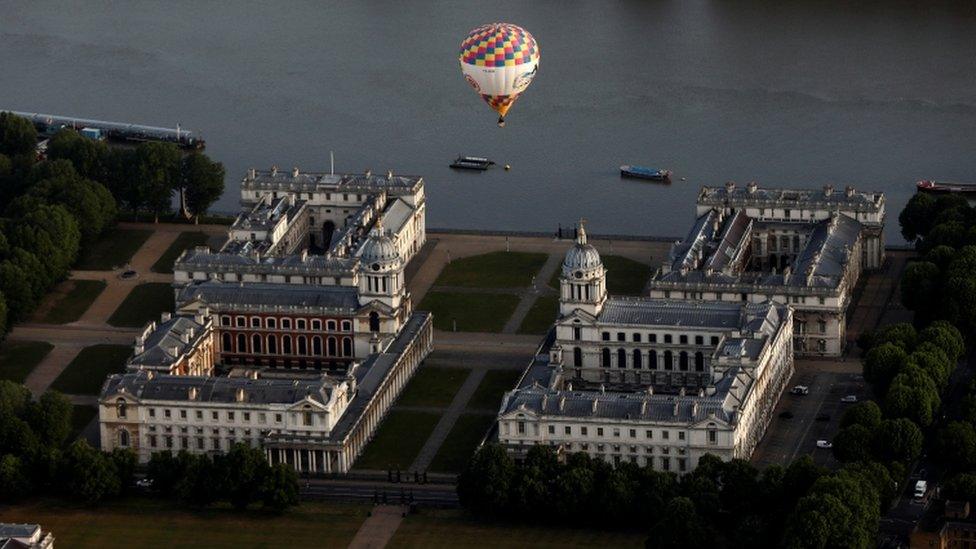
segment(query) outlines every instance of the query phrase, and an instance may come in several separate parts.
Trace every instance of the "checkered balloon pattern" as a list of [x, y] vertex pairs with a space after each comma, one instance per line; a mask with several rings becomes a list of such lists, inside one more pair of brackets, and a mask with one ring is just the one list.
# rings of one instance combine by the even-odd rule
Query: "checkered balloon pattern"
[[460, 62], [481, 67], [513, 67], [539, 60], [539, 50], [535, 40], [530, 33], [515, 25], [506, 23], [493, 23], [473, 29], [462, 42], [460, 48]]

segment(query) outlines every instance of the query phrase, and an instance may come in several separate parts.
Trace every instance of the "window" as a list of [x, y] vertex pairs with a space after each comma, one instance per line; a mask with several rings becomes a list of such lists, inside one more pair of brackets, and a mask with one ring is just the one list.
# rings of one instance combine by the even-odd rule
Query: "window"
[[327, 320], [326, 323], [326, 329], [329, 331], [336, 331], [337, 329], [337, 322], [334, 320]]
[[262, 353], [262, 337], [258, 334], [252, 334], [252, 344], [251, 348], [253, 353]]
[[169, 449], [173, 448], [173, 440], [172, 436], [168, 435], [165, 435], [164, 438], [165, 447]]
[[235, 320], [236, 320], [236, 326], [239, 327], [245, 327], [245, 318], [241, 316], [237, 316]]
[[300, 319], [296, 320], [296, 328], [299, 330], [306, 330], [307, 328], [307, 323], [305, 319]]
[[303, 426], [313, 426], [314, 424], [312, 411], [310, 409], [306, 409], [303, 413]]
[[212, 420], [217, 421], [219, 418], [218, 412], [217, 411], [213, 411], [212, 414]]
[[118, 445], [123, 448], [129, 447], [130, 443], [130, 436], [128, 431], [124, 429], [120, 429], [118, 433]]
[[231, 411], [228, 411], [227, 414], [227, 419], [229, 422], [233, 422], [235, 419], [235, 412]]
[[660, 457], [661, 466], [662, 470], [667, 471], [671, 470], [670, 469], [670, 458], [665, 456]]
[[708, 424], [707, 439], [709, 444], [713, 445], [717, 444], [717, 431], [714, 424]]
[[322, 340], [320, 336], [314, 336], [312, 339], [312, 346], [314, 355], [318, 356], [322, 355]]
[[613, 431], [613, 436], [619, 438], [620, 436], [620, 429], [618, 428], [614, 428]]
[[622, 341], [626, 341], [626, 334], [623, 332], [618, 332], [617, 335], [617, 341], [624, 342]]
[[582, 339], [581, 334], [581, 328], [579, 327], [573, 327], [573, 339], [577, 341], [578, 341]]
[[525, 423], [521, 421], [519, 421], [517, 425], [517, 430], [518, 434], [522, 435], [525, 434]]
[[205, 449], [205, 446], [204, 437], [196, 437], [196, 443], [197, 449], [201, 451]]
[[281, 328], [284, 329], [290, 329], [291, 327], [291, 319], [287, 318], [283, 318], [282, 320], [281, 318]]
[[633, 357], [633, 369], [642, 369], [642, 351], [639, 349], [634, 349], [632, 353]]
[[180, 419], [186, 420], [187, 418], [187, 411], [184, 409], [180, 409], [179, 412]]
[[822, 333], [826, 333], [826, 329], [827, 325], [825, 320], [819, 320], [818, 323], [819, 332]]
[[283, 354], [292, 354], [292, 338], [288, 335], [284, 335], [282, 338], [282, 350]]
[[688, 354], [686, 351], [681, 351], [679, 355], [679, 369], [682, 371], [688, 371], [689, 367], [689, 363]]
[[201, 421], [203, 420], [203, 413], [201, 410], [197, 410], [195, 416], [196, 414], [196, 420]]
[[573, 352], [573, 363], [574, 367], [582, 367], [582, 350], [578, 347], [574, 347]]
[[648, 334], [648, 342], [652, 343], [656, 343], [657, 342], [657, 338], [656, 334], [651, 333], [653, 334]]
[[653, 431], [651, 430], [646, 430], [645, 433], [645, 437], [648, 439], [653, 439]]
[[369, 331], [375, 333], [380, 331], [380, 321], [378, 313], [375, 311], [369, 313]]
[[243, 415], [243, 421], [245, 422], [249, 422], [250, 420], [250, 412], [244, 412]]
[[670, 432], [665, 430], [663, 431], [662, 432], [662, 439], [665, 440], [669, 440], [669, 438]]
[[343, 320], [341, 323], [341, 330], [347, 332], [352, 331], [352, 325], [351, 321], [347, 320]]
[[683, 472], [687, 470], [687, 459], [685, 458], [677, 458], [678, 466], [679, 471]]
[[665, 334], [664, 339], [664, 343], [669, 344], [671, 344], [673, 340], [672, 339], [672, 335], [670, 334]]
[[349, 338], [344, 338], [342, 348], [343, 346], [343, 356], [353, 356], [352, 345], [352, 340]]
[[717, 336], [711, 336], [710, 341], [711, 345], [718, 345], [719, 341], [719, 337]]
[[258, 417], [258, 421], [261, 425], [262, 424], [266, 423], [266, 413], [262, 412], [260, 412]]
[[656, 370], [658, 367], [658, 362], [657, 351], [652, 349], [649, 353], [649, 360], [648, 367], [653, 370]]
[[148, 438], [150, 447], [155, 448], [157, 447], [157, 436], [155, 435], [150, 435]]
[[617, 354], [617, 366], [620, 368], [626, 368], [626, 351], [623, 349], [618, 349]]
[[636, 438], [636, 429], [631, 429], [630, 428], [629, 433], [630, 438]]
[[238, 334], [237, 338], [237, 342], [236, 353], [247, 353], [246, 342], [246, 336], [243, 334]]
[[277, 423], [281, 423], [282, 421], [282, 414], [278, 413], [276, 413], [275, 416], [275, 422]]
[[337, 351], [337, 341], [335, 337], [327, 337], [327, 355], [332, 356], [337, 356], [338, 352]]
[[604, 429], [601, 427], [600, 426], [597, 430], [597, 436], [601, 437], [604, 436]]
[[673, 369], [673, 353], [669, 350], [664, 352], [664, 369], [669, 371]]
[[687, 344], [688, 342], [688, 336], [686, 335], [681, 335], [680, 334], [679, 339], [680, 344]]
[[695, 344], [698, 345], [703, 345], [704, 341], [704, 337], [700, 335], [696, 335], [698, 336], [695, 336]]
[[638, 343], [641, 342], [642, 338], [642, 335], [639, 333], [633, 333], [632, 336], [633, 341]]
[[260, 328], [261, 326], [261, 321], [260, 317], [252, 317], [250, 320], [250, 324], [252, 328]]
[[571, 435], [571, 426], [565, 426], [564, 429], [564, 434], [567, 435]]
[[601, 366], [605, 368], [609, 368], [611, 364], [611, 351], [607, 348], [603, 348], [601, 352], [601, 356], [602, 360]]
[[164, 409], [164, 417], [168, 419], [171, 418], [171, 410], [169, 409]]
[[605, 341], [609, 341], [610, 339], [610, 333], [605, 331], [601, 333], [602, 337], [602, 340]]
[[268, 354], [278, 354], [278, 340], [276, 336], [270, 335], [267, 340], [267, 350]]
[[581, 436], [587, 436], [588, 434], [588, 428], [585, 426], [580, 427]]
[[695, 353], [695, 371], [700, 372], [704, 371], [704, 357], [703, 353], [699, 351]]
[[227, 316], [222, 316], [221, 319], [221, 326], [231, 326], [232, 324], [231, 317]]
[[548, 432], [550, 435], [554, 435], [555, 433], [555, 426], [551, 425], [549, 425], [548, 428]]
[[126, 401], [122, 398], [118, 398], [116, 406], [117, 410], [117, 417], [123, 419], [127, 417]]
[[265, 322], [267, 328], [272, 329], [276, 328], [277, 324], [277, 320], [274, 318], [266, 318]]
[[321, 330], [321, 326], [322, 326], [321, 320], [317, 319], [313, 319], [311, 322], [311, 326], [312, 330], [319, 331]]
[[683, 431], [679, 431], [678, 434], [678, 439], [681, 440], [685, 440], [685, 432]]
[[818, 302], [820, 305], [824, 305], [825, 303], [825, 298], [821, 296], [822, 297], [818, 297]]

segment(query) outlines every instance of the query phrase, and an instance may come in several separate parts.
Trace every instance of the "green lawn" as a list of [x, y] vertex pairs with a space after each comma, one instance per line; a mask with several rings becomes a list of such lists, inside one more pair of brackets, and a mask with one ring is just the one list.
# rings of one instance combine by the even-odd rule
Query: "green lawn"
[[374, 469], [381, 470], [398, 469], [407, 471], [440, 419], [440, 414], [425, 412], [406, 411], [394, 409], [386, 416], [373, 439], [368, 445], [363, 453], [353, 465], [358, 469]]
[[123, 372], [126, 359], [131, 355], [132, 348], [128, 346], [105, 344], [100, 344], [84, 348], [56, 379], [50, 387], [65, 394], [92, 395], [97, 395], [105, 379], [110, 374]]
[[467, 409], [497, 411], [500, 405], [503, 393], [514, 389], [516, 384], [522, 373], [518, 370], [488, 370], [467, 405]]
[[206, 234], [196, 231], [188, 231], [186, 232], [181, 232], [176, 239], [154, 264], [151, 268], [152, 272], [165, 273], [172, 273], [175, 260], [186, 250], [198, 246], [205, 246], [209, 238]]
[[37, 365], [51, 350], [53, 346], [47, 342], [29, 341], [6, 341], [0, 348], [0, 379], [23, 383], [29, 374]]
[[518, 304], [519, 299], [516, 295], [504, 294], [478, 294], [432, 291], [425, 296], [418, 309], [433, 312], [434, 328], [453, 332], [455, 319], [458, 331], [467, 332], [500, 332]]
[[491, 252], [491, 253], [457, 259], [446, 265], [434, 285], [485, 288], [516, 288], [530, 286], [532, 277], [537, 274], [547, 259], [547, 255], [540, 253], [510, 252]]
[[65, 292], [60, 292], [56, 300], [40, 320], [44, 323], [55, 324], [64, 324], [77, 321], [104, 290], [107, 285], [104, 281], [96, 280], [67, 280], [62, 288]]
[[347, 547], [366, 517], [369, 507], [326, 503], [305, 503], [280, 515], [266, 513], [257, 508], [244, 511], [233, 510], [227, 505], [198, 510], [192, 510], [174, 502], [137, 498], [125, 498], [89, 508], [51, 500], [44, 500], [4, 507], [0, 512], [0, 522], [40, 523], [43, 529], [55, 533], [57, 547], [72, 548], [137, 547], [217, 547], [224, 548]]
[[[611, 255], [601, 256], [604, 265], [607, 270], [607, 290], [610, 295], [641, 295], [645, 285], [652, 273], [650, 266], [621, 256]], [[561, 269], [556, 271], [549, 281], [549, 285], [558, 290]]]
[[441, 368], [424, 366], [417, 370], [397, 401], [397, 405], [412, 406], [423, 406], [448, 407], [453, 400], [455, 395], [470, 373], [470, 369], [452, 368]]
[[537, 299], [524, 318], [517, 332], [525, 334], [545, 334], [557, 318], [559, 306], [559, 295], [541, 295]]
[[[635, 548], [643, 547], [648, 534], [636, 532], [605, 531], [566, 527], [529, 526], [525, 524], [499, 521], [473, 517], [460, 510], [425, 510], [408, 515], [400, 525], [387, 547], [392, 548], [422, 547], [427, 548], [480, 547], [493, 549], [535, 547], [557, 548], [578, 547], [596, 547]], [[640, 527], [647, 525], [634, 525]]]
[[69, 436], [69, 440], [73, 440], [79, 436], [84, 429], [90, 423], [97, 413], [97, 408], [93, 406], [81, 405], [73, 405], [71, 434]]
[[97, 242], [87, 247], [81, 254], [75, 268], [79, 270], [112, 270], [124, 266], [151, 235], [153, 231], [140, 229], [125, 229], [116, 228], [107, 230]]
[[108, 320], [109, 325], [120, 327], [128, 327], [139, 328], [151, 321], [158, 320], [162, 312], [172, 312], [174, 307], [174, 295], [172, 286], [167, 283], [143, 283], [134, 287], [130, 293], [114, 312]]
[[474, 452], [476, 447], [495, 420], [495, 415], [479, 414], [461, 414], [452, 428], [444, 442], [437, 452], [430, 466], [430, 471], [445, 472], [461, 472]]

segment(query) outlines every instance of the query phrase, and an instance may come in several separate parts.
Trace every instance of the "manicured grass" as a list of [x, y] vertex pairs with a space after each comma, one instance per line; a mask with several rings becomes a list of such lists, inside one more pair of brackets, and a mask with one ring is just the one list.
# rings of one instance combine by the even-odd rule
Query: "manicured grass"
[[69, 436], [69, 440], [73, 440], [78, 437], [85, 428], [90, 423], [97, 413], [97, 408], [93, 406], [81, 405], [73, 405], [71, 434]]
[[444, 442], [438, 450], [430, 466], [430, 471], [443, 472], [461, 472], [465, 467], [477, 446], [495, 420], [495, 415], [479, 414], [462, 414], [458, 418]]
[[64, 283], [65, 293], [60, 293], [58, 298], [40, 320], [44, 323], [55, 324], [65, 324], [79, 320], [95, 300], [108, 285], [103, 281], [97, 280], [69, 280]]
[[466, 406], [468, 409], [497, 411], [500, 405], [502, 396], [506, 391], [513, 390], [522, 373], [518, 370], [488, 370]]
[[524, 318], [517, 332], [525, 334], [545, 334], [555, 321], [557, 317], [559, 306], [559, 295], [543, 295], [538, 297]]
[[209, 237], [205, 233], [194, 231], [181, 232], [176, 239], [160, 257], [151, 268], [152, 272], [165, 273], [172, 273], [175, 260], [186, 250], [198, 246], [206, 246]]
[[61, 373], [50, 387], [65, 394], [94, 395], [98, 393], [106, 377], [110, 374], [122, 372], [126, 361], [132, 351], [132, 347], [120, 345], [100, 344], [84, 348]]
[[54, 347], [47, 342], [29, 341], [8, 341], [0, 347], [0, 379], [10, 380], [22, 384], [29, 374]]
[[347, 547], [366, 517], [369, 507], [321, 503], [305, 503], [280, 515], [270, 514], [256, 508], [239, 512], [225, 505], [195, 511], [176, 503], [139, 498], [125, 498], [90, 508], [76, 506], [53, 500], [41, 500], [3, 508], [0, 512], [0, 522], [40, 523], [43, 529], [55, 533], [57, 547], [72, 548], [139, 547], [219, 547], [224, 548]]
[[429, 437], [440, 418], [440, 414], [425, 412], [406, 411], [394, 409], [386, 416], [373, 439], [366, 448], [364, 453], [353, 463], [356, 469], [375, 469], [379, 470], [398, 469], [406, 471], [410, 466]]
[[470, 373], [470, 369], [452, 368], [440, 368], [423, 366], [415, 373], [397, 401], [397, 405], [410, 406], [422, 406], [447, 407], [451, 404], [455, 395]]
[[162, 312], [172, 312], [174, 307], [174, 297], [172, 285], [166, 283], [143, 283], [134, 287], [130, 293], [114, 312], [108, 320], [108, 324], [118, 327], [128, 327], [139, 328], [151, 321], [158, 320]]
[[536, 275], [546, 261], [547, 254], [518, 252], [493, 252], [486, 254], [457, 259], [446, 265], [434, 285], [486, 288], [516, 288], [530, 286], [532, 277]]
[[[621, 256], [611, 255], [601, 256], [604, 265], [607, 270], [607, 290], [610, 295], [641, 295], [644, 287], [652, 272], [650, 266]], [[559, 280], [561, 273], [561, 269], [556, 271], [549, 281], [549, 286], [559, 290]]]
[[124, 229], [114, 228], [104, 233], [99, 240], [83, 251], [75, 267], [79, 270], [112, 270], [124, 266], [151, 235], [153, 231], [140, 229]]
[[456, 319], [457, 330], [464, 332], [500, 332], [518, 305], [519, 298], [515, 295], [505, 294], [478, 294], [432, 291], [425, 296], [418, 309], [432, 312], [435, 329], [452, 331]]
[[419, 547], [429, 548], [472, 547], [483, 547], [492, 549], [534, 547], [564, 548], [569, 547], [595, 547], [634, 548], [643, 547], [648, 534], [636, 531], [630, 532], [591, 530], [566, 527], [539, 527], [473, 517], [460, 510], [424, 510], [418, 513], [408, 515], [400, 525], [387, 547], [392, 548]]

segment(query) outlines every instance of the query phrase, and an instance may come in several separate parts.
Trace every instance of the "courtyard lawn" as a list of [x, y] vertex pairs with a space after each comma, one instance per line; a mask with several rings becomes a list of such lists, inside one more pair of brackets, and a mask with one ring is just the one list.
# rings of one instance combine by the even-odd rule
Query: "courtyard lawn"
[[532, 526], [473, 517], [460, 510], [425, 510], [408, 515], [403, 521], [388, 545], [389, 548], [401, 548], [420, 547], [426, 548], [477, 547], [496, 549], [505, 548], [540, 547], [558, 548], [575, 547], [605, 547], [636, 548], [643, 547], [647, 533], [593, 530], [580, 528]]
[[224, 548], [347, 547], [366, 517], [369, 507], [322, 503], [305, 503], [280, 515], [269, 514], [257, 508], [244, 511], [233, 510], [228, 506], [217, 506], [200, 510], [187, 509], [177, 503], [140, 498], [126, 498], [101, 504], [96, 508], [87, 508], [53, 500], [44, 500], [4, 507], [0, 513], [0, 522], [40, 523], [45, 531], [52, 531], [56, 538], [56, 546], [68, 548], [139, 547], [219, 547]]
[[10, 380], [19, 383], [23, 383], [30, 373], [53, 348], [48, 342], [28, 341], [6, 341], [0, 348], [0, 379]]
[[150, 321], [159, 320], [161, 312], [172, 312], [174, 307], [174, 296], [172, 286], [168, 283], [143, 283], [134, 287], [130, 293], [114, 312], [108, 320], [108, 324], [119, 327], [141, 328]]
[[480, 442], [496, 419], [495, 414], [463, 414], [458, 417], [457, 421], [436, 454], [430, 465], [430, 471], [459, 473], [463, 470]]
[[96, 280], [68, 280], [59, 286], [59, 290], [55, 290], [58, 294], [48, 309], [39, 320], [43, 323], [54, 324], [64, 324], [77, 321], [104, 290], [107, 285], [104, 281]]
[[73, 405], [71, 432], [69, 436], [69, 440], [75, 440], [93, 419], [97, 413], [97, 408], [93, 406], [81, 405]]
[[430, 291], [423, 299], [418, 309], [433, 312], [434, 327], [440, 330], [453, 331], [455, 320], [458, 332], [500, 332], [520, 301], [518, 296], [510, 294], [489, 294]]
[[503, 393], [514, 389], [516, 384], [522, 373], [520, 370], [488, 370], [466, 406], [468, 410], [481, 410], [495, 412], [499, 409]]
[[[608, 272], [607, 277], [607, 290], [610, 295], [641, 295], [646, 284], [652, 274], [651, 267], [645, 264], [625, 257], [613, 255], [600, 256], [604, 265]], [[562, 270], [557, 270], [549, 281], [549, 285], [555, 289], [559, 290], [559, 280]]]
[[518, 330], [519, 333], [541, 335], [546, 333], [555, 321], [557, 317], [559, 306], [559, 295], [541, 295], [536, 300], [524, 318], [521, 325]]
[[547, 255], [542, 253], [504, 252], [499, 251], [485, 254], [457, 259], [445, 266], [434, 285], [483, 288], [516, 288], [527, 287], [546, 261]]
[[88, 395], [97, 395], [105, 379], [110, 374], [119, 373], [124, 370], [126, 360], [132, 354], [131, 346], [104, 344], [100, 344], [84, 348], [61, 373], [50, 387], [65, 394]]
[[177, 238], [150, 268], [154, 272], [171, 274], [173, 271], [173, 266], [177, 258], [186, 250], [198, 246], [206, 246], [209, 237], [204, 233], [196, 231], [189, 231], [185, 232], [181, 232]]
[[94, 243], [83, 250], [75, 266], [76, 270], [114, 270], [127, 264], [138, 250], [151, 235], [153, 231], [141, 229], [126, 229], [114, 228], [107, 231]]
[[419, 406], [448, 407], [454, 399], [455, 395], [470, 373], [471, 369], [451, 368], [440, 368], [423, 366], [415, 373], [397, 401], [397, 406]]
[[364, 452], [354, 463], [355, 469], [369, 469], [384, 470], [397, 469], [407, 471], [440, 419], [440, 414], [435, 413], [399, 410], [391, 410], [383, 421], [373, 439], [367, 446]]

